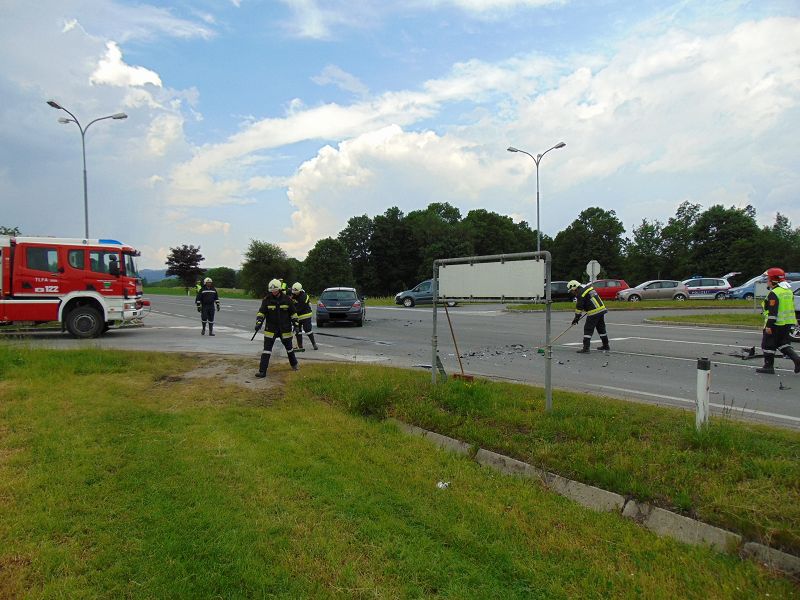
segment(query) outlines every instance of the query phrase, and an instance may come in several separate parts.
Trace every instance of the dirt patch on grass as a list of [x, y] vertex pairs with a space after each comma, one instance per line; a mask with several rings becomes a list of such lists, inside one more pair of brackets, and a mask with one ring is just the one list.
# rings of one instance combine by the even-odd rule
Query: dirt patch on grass
[[215, 356], [202, 359], [195, 368], [178, 376], [169, 376], [166, 380], [173, 381], [181, 380], [212, 379], [221, 384], [236, 385], [252, 390], [259, 389], [283, 388], [286, 377], [293, 374], [288, 364], [282, 361], [270, 366], [267, 377], [263, 379], [254, 377], [259, 365], [255, 361], [225, 356]]

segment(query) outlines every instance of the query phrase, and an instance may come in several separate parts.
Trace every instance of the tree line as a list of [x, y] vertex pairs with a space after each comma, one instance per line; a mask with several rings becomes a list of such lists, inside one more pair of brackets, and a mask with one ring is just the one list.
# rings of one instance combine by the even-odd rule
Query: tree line
[[[405, 214], [395, 206], [378, 216], [353, 216], [336, 236], [318, 240], [303, 262], [289, 257], [278, 245], [252, 239], [239, 272], [223, 267], [207, 271], [218, 287], [229, 287], [218, 283], [219, 274], [257, 297], [265, 294], [268, 281], [277, 276], [290, 284], [300, 280], [308, 292], [316, 294], [326, 287], [341, 286], [354, 287], [367, 296], [393, 295], [431, 277], [434, 259], [535, 251], [537, 233], [524, 221], [516, 223], [510, 217], [482, 209], [470, 210], [465, 217], [449, 203], [431, 203], [427, 208]], [[542, 233], [540, 246], [553, 254], [552, 280], [575, 279], [584, 281], [587, 261], [598, 260], [602, 266], [601, 278], [622, 278], [632, 286], [649, 279], [685, 279], [694, 275], [719, 276], [736, 270], [750, 277], [776, 265], [788, 271], [800, 271], [800, 228], [793, 228], [788, 218], [778, 213], [772, 226], [758, 227], [753, 206], [726, 208], [717, 204], [703, 211], [700, 205], [684, 201], [666, 222], [644, 219], [628, 236], [615, 211], [595, 207], [585, 208], [571, 224], [552, 238]], [[175, 253], [199, 256], [199, 248], [184, 246], [171, 249], [171, 259]], [[196, 262], [187, 280], [191, 286], [203, 271]]]

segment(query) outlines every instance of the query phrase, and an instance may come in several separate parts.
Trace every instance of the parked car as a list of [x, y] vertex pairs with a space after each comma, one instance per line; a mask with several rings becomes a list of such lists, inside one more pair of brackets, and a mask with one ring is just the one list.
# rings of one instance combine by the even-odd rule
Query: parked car
[[689, 299], [711, 298], [719, 300], [726, 298], [727, 291], [731, 288], [730, 282], [723, 278], [696, 278], [688, 279], [682, 282], [688, 289]]
[[635, 302], [647, 299], [668, 299], [680, 301], [688, 300], [689, 294], [688, 288], [679, 281], [671, 280], [650, 280], [642, 283], [634, 287], [620, 291], [617, 295], [617, 300]]
[[[764, 283], [766, 280], [765, 276], [762, 274], [752, 278], [745, 283], [739, 286], [731, 288], [726, 294], [727, 299], [738, 299], [753, 300], [755, 293], [755, 287], [756, 283]], [[785, 274], [788, 282], [800, 282], [800, 273], [793, 272]]]
[[551, 301], [572, 301], [576, 299], [567, 288], [567, 281], [554, 281], [550, 283], [551, 297]]
[[600, 297], [604, 300], [611, 300], [616, 299], [617, 294], [622, 291], [629, 288], [628, 284], [623, 280], [619, 279], [603, 279], [592, 282], [592, 285]]
[[365, 315], [365, 303], [363, 298], [359, 297], [355, 289], [348, 287], [334, 287], [325, 289], [320, 296], [316, 308], [316, 326], [320, 328], [327, 324], [335, 322], [353, 322], [359, 327], [363, 326]]
[[[433, 300], [432, 280], [425, 280], [410, 290], [405, 290], [395, 295], [395, 303], [407, 307], [412, 307], [418, 304], [431, 304]], [[446, 301], [447, 306], [451, 307], [456, 305], [457, 301]]]

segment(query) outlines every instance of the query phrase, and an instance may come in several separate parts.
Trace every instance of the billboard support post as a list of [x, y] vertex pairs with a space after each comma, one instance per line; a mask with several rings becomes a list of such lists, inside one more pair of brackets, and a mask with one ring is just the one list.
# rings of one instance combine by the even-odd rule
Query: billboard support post
[[[543, 296], [538, 290], [543, 290], [545, 299], [545, 410], [549, 413], [552, 409], [552, 350], [550, 338], [551, 334], [551, 271], [552, 263], [551, 254], [547, 251], [478, 256], [448, 259], [438, 259], [433, 261], [433, 279], [432, 283], [433, 303], [431, 349], [431, 380], [433, 384], [437, 383], [438, 347], [438, 321], [437, 316], [440, 297], [449, 300], [499, 299], [502, 303], [515, 298], [525, 299]], [[523, 278], [515, 277], [490, 285], [492, 293], [486, 293], [485, 287], [461, 275], [462, 270], [458, 270], [457, 284], [451, 277], [447, 282], [445, 288], [452, 286], [461, 293], [454, 294], [451, 289], [444, 289], [444, 293], [440, 296], [440, 270], [450, 265], [463, 265], [476, 266], [485, 263], [496, 263], [510, 270], [515, 266], [521, 266], [516, 272], [535, 273], [527, 279], [543, 276], [541, 281], [527, 281]], [[540, 262], [544, 258], [544, 268], [542, 273]], [[471, 290], [475, 286], [475, 292], [465, 293], [467, 289]], [[525, 270], [529, 266], [534, 268]]]

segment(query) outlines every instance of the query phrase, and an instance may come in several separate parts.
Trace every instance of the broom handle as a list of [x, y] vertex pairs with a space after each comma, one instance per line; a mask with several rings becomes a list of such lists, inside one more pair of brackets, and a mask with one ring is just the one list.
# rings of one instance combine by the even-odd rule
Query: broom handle
[[[576, 324], [572, 322], [572, 324], [554, 339], [550, 341], [550, 345], [551, 345], [566, 333]], [[581, 318], [583, 318], [583, 314], [581, 314]]]
[[457, 344], [453, 329], [449, 315], [448, 307], [446, 301], [444, 306], [447, 319], [453, 341], [455, 346], [456, 354], [459, 364], [462, 376], [464, 373], [464, 371]]

